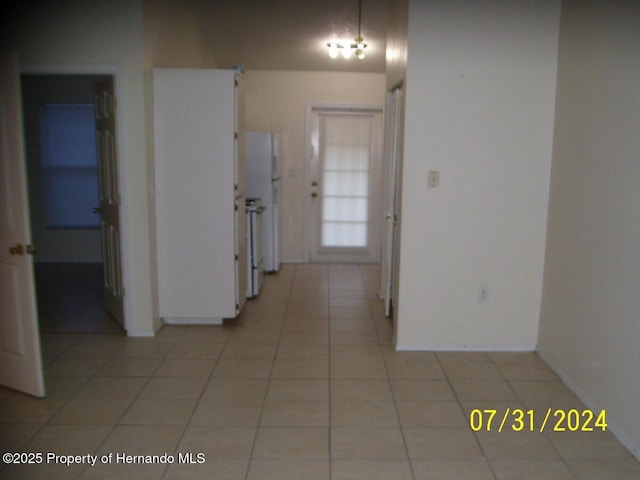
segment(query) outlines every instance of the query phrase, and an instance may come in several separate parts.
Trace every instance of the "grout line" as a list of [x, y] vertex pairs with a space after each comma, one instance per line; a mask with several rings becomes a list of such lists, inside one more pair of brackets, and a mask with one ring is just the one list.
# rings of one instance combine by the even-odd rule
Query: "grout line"
[[[22, 443], [22, 449], [29, 445], [42, 433], [44, 429], [53, 425], [57, 426], [62, 424], [51, 424], [52, 419], [73, 401], [79, 398], [79, 393], [92, 379], [109, 378], [96, 373], [113, 358], [134, 359], [150, 358], [159, 359], [158, 363], [150, 374], [139, 377], [120, 376], [116, 378], [135, 378], [144, 379], [138, 391], [132, 396], [129, 404], [123, 411], [116, 422], [112, 424], [99, 424], [106, 431], [105, 436], [94, 451], [99, 452], [106, 444], [116, 428], [123, 425], [119, 423], [130, 410], [135, 402], [141, 398], [141, 394], [153, 379], [155, 374], [170, 357], [171, 353], [175, 350], [180, 342], [187, 334], [189, 327], [178, 327], [167, 340], [174, 343], [166, 351], [162, 350], [159, 357], [117, 357], [124, 347], [138, 340], [131, 342], [127, 339], [111, 351], [107, 350], [104, 357], [90, 357], [103, 360], [100, 366], [91, 374], [78, 377], [80, 385], [65, 396], [55, 398], [61, 403], [45, 422], [38, 424], [34, 433]], [[338, 318], [345, 320], [344, 324], [349, 327], [349, 318], [341, 318], [339, 312], [334, 313], [339, 317], [332, 316], [331, 307], [333, 297], [339, 297], [339, 288], [331, 288], [332, 282], [341, 281], [342, 277], [342, 266], [323, 265], [317, 268], [321, 275], [321, 286], [322, 292], [326, 288], [329, 313], [327, 317], [328, 353], [328, 416], [328, 455], [329, 479], [336, 475], [332, 471], [334, 460], [331, 449], [332, 445], [332, 378], [337, 372], [332, 369], [332, 352], [336, 352], [340, 349], [335, 345], [344, 345], [345, 351], [356, 344], [333, 343], [331, 338], [332, 328], [332, 320]], [[414, 478], [416, 474], [412, 460], [409, 455], [409, 448], [405, 434], [405, 429], [400, 422], [397, 394], [393, 387], [393, 378], [389, 375], [392, 357], [387, 355], [389, 346], [385, 337], [381, 336], [385, 324], [377, 322], [374, 313], [378, 311], [376, 303], [377, 299], [373, 292], [367, 290], [369, 283], [367, 276], [372, 275], [366, 266], [358, 266], [359, 280], [358, 285], [363, 287], [367, 301], [367, 307], [377, 335], [377, 343], [365, 344], [372, 348], [376, 344], [382, 357], [386, 376], [385, 380], [390, 391], [396, 418], [398, 422], [409, 467]], [[295, 279], [296, 273], [306, 278], [306, 267], [293, 265], [293, 273], [287, 271], [286, 282], [288, 286], [287, 290], [277, 290], [284, 296], [286, 291], [286, 303], [284, 311], [277, 315], [282, 315], [282, 322], [279, 328], [279, 334], [272, 357], [272, 362], [264, 393], [262, 406], [245, 471], [245, 479], [249, 478], [257, 441], [258, 434], [265, 410], [267, 398], [271, 384], [274, 378], [275, 363], [282, 348], [282, 338], [285, 328], [288, 310], [295, 299], [292, 290], [296, 284]], [[222, 359], [224, 354], [232, 343], [233, 334], [243, 326], [236, 324], [224, 327], [231, 329], [231, 335], [215, 343], [223, 345], [213, 363], [213, 367], [207, 377], [198, 377], [205, 380], [205, 384], [200, 392], [188, 419], [184, 425], [172, 425], [182, 428], [175, 443], [174, 454], [178, 451], [179, 445], [184, 439], [196, 410], [203, 400], [206, 389], [214, 378], [214, 374]], [[74, 335], [62, 343], [63, 347], [51, 357], [50, 364], [61, 358], [74, 358], [79, 359], [83, 357], [64, 357], [65, 353], [76, 347], [87, 349], [87, 340], [93, 338], [103, 338], [107, 340], [115, 335], [111, 332], [97, 333], [88, 332]], [[444, 368], [447, 359], [435, 353], [434, 358], [444, 373], [444, 380], [453, 394], [456, 402], [461, 411], [465, 414], [461, 400], [453, 387], [451, 378]], [[514, 395], [514, 402], [524, 403], [514, 388], [514, 383], [522, 380], [546, 382], [546, 379], [530, 379], [517, 377], [511, 380], [507, 379], [500, 369], [500, 379], [507, 382], [510, 390]], [[498, 463], [495, 458], [489, 458], [480, 441], [480, 434], [474, 433], [475, 442], [483, 454], [483, 458], [495, 479], [498, 471], [493, 466]], [[569, 465], [568, 460], [561, 453], [545, 431], [545, 438], [551, 445], [563, 465], [571, 474], [575, 475]], [[497, 368], [501, 358], [489, 356], [489, 363]], [[10, 398], [15, 398], [18, 394], [12, 394], [0, 401], [0, 408]], [[161, 476], [167, 477], [170, 466], [166, 465]], [[82, 427], [88, 425], [77, 423], [67, 423], [67, 425]], [[87, 467], [81, 470], [76, 478], [80, 477], [85, 474]], [[149, 427], [162, 426], [157, 424], [143, 425]], [[229, 378], [246, 378], [251, 380], [251, 377], [234, 377]], [[315, 286], [307, 287], [309, 291], [313, 290]], [[5, 468], [0, 468], [0, 472], [4, 474]], [[314, 266], [309, 272], [316, 271]], [[310, 278], [316, 278], [313, 272]], [[338, 328], [334, 323], [333, 330]], [[277, 286], [283, 287], [284, 283]], [[352, 273], [348, 273], [350, 279]], [[22, 422], [15, 425], [25, 424]]]
[[249, 480], [249, 474], [253, 463], [255, 450], [257, 443], [258, 435], [260, 430], [269, 391], [273, 378], [273, 373], [281, 343], [281, 340], [284, 329], [291, 293], [291, 289], [297, 266], [295, 266], [293, 275], [289, 284], [285, 309], [282, 315], [282, 321], [276, 346], [272, 359], [271, 369], [267, 378], [267, 384], [265, 390], [261, 408], [249, 457], [245, 474], [245, 480]]
[[[224, 346], [218, 354], [213, 367], [207, 377], [199, 396], [196, 400], [188, 419], [187, 419], [177, 440], [173, 450], [174, 456], [178, 451], [179, 447], [185, 435], [188, 428], [189, 428], [194, 415], [214, 374], [215, 370], [219, 363], [232, 335], [229, 335], [224, 342]], [[188, 329], [186, 327], [182, 334], [176, 341], [173, 346], [165, 355], [161, 364], [166, 360], [176, 347], [182, 338], [185, 336]], [[165, 477], [169, 471], [170, 465], [166, 464], [160, 479]], [[152, 374], [147, 383], [148, 384], [153, 376]], [[188, 378], [186, 377], [173, 377], [176, 378]], [[138, 397], [144, 388], [138, 393]]]
[[327, 286], [328, 330], [328, 403], [328, 458], [329, 480], [332, 480], [333, 476], [333, 454], [332, 449], [333, 445], [332, 438], [333, 430], [332, 426], [333, 422], [332, 399], [332, 339], [331, 335], [332, 331], [331, 300], [331, 273], [329, 268], [327, 268]]

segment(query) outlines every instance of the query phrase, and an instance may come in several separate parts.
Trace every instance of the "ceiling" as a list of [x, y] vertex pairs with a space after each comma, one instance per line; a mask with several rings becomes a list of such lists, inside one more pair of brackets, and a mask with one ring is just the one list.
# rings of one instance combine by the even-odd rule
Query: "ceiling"
[[358, 0], [188, 0], [200, 24], [206, 40], [220, 68], [230, 68], [236, 65], [244, 65], [245, 69], [262, 70], [316, 70], [384, 73], [385, 69], [385, 59], [388, 0], [362, 0], [361, 33], [368, 45], [365, 59], [360, 60], [354, 57], [348, 60], [341, 57], [332, 60], [328, 55], [327, 42], [337, 38], [352, 39], [358, 34]]

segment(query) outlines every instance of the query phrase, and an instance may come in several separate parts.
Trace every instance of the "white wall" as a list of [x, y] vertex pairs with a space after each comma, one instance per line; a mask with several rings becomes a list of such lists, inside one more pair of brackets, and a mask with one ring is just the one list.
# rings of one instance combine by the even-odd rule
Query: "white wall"
[[273, 71], [247, 71], [245, 76], [246, 80], [246, 129], [282, 132], [283, 180], [283, 197], [281, 206], [283, 261], [298, 262], [305, 260], [305, 230], [307, 226], [304, 215], [304, 206], [306, 201], [304, 180], [305, 176], [305, 118], [307, 102], [345, 104], [384, 105], [385, 91], [385, 74], [326, 72]]
[[[536, 345], [542, 282], [552, 138], [560, 1], [494, 0], [487, 2], [410, 0], [409, 8], [404, 157], [397, 347], [401, 349], [534, 349]], [[440, 170], [440, 188], [427, 190], [428, 170]], [[481, 285], [489, 288], [489, 302], [480, 303], [478, 298]]]
[[615, 1], [584, 2], [566, 0], [563, 4], [559, 57], [558, 86], [546, 262], [538, 351], [590, 407], [607, 410], [609, 426], [640, 459], [640, 283], [640, 190], [638, 184], [640, 174], [640, 3]]

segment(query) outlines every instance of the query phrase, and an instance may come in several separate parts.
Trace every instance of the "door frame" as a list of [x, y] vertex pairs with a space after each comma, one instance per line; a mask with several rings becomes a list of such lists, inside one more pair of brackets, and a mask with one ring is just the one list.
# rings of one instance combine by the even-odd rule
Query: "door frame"
[[[329, 103], [325, 102], [306, 102], [305, 115], [304, 178], [303, 194], [304, 196], [304, 218], [309, 219], [312, 214], [313, 209], [310, 195], [311, 189], [312, 173], [309, 167], [313, 156], [312, 143], [311, 139], [313, 128], [313, 114], [317, 111], [325, 111], [328, 113], [363, 113], [380, 114], [382, 117], [382, 128], [378, 135], [380, 135], [381, 155], [379, 167], [381, 173], [384, 161], [384, 148], [383, 144], [384, 136], [384, 109], [382, 105], [367, 104]], [[312, 230], [309, 226], [309, 221], [303, 221], [304, 238], [303, 261], [307, 263], [311, 261], [312, 254], [310, 246]], [[380, 230], [381, 226], [382, 210], [380, 210], [378, 216], [372, 220], [378, 222], [378, 234], [377, 245], [375, 246], [378, 263], [380, 259]]]
[[[116, 149], [118, 153], [116, 158], [118, 175], [118, 185], [120, 196], [119, 214], [120, 218], [120, 241], [122, 282], [125, 293], [123, 300], [124, 314], [124, 330], [128, 334], [132, 312], [131, 295], [125, 294], [130, 291], [130, 274], [128, 216], [126, 182], [126, 163], [124, 159], [125, 131], [123, 127], [122, 108], [115, 108]], [[49, 65], [45, 66], [39, 65], [27, 65], [20, 68], [20, 75], [109, 75], [113, 77], [114, 91], [114, 98], [119, 99], [120, 87], [124, 81], [124, 72], [122, 67], [115, 65], [95, 65], [90, 66], [78, 65]]]

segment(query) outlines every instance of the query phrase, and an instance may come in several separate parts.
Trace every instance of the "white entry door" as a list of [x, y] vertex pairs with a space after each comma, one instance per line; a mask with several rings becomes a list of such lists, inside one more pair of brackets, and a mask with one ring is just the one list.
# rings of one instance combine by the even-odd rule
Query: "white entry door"
[[40, 397], [45, 395], [38, 324], [36, 307], [32, 256], [35, 247], [31, 246], [26, 187], [26, 180], [20, 97], [19, 75], [17, 55], [0, 52], [0, 384]]
[[381, 112], [374, 110], [319, 110], [312, 113], [310, 141], [311, 151], [307, 192], [309, 200], [309, 259], [313, 262], [345, 262], [374, 263], [379, 261], [379, 236], [381, 213], [380, 144]]
[[94, 90], [95, 98], [96, 132], [97, 151], [99, 174], [99, 190], [100, 204], [98, 210], [101, 216], [101, 238], [103, 257], [104, 279], [104, 291], [105, 307], [108, 313], [124, 328], [124, 291], [122, 279], [121, 255], [120, 218], [119, 212], [120, 206], [120, 197], [118, 181], [118, 167], [115, 131], [115, 99], [112, 79], [97, 82]]

